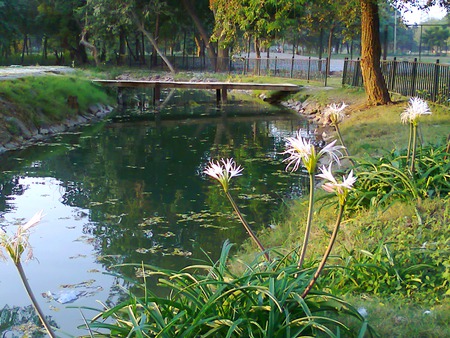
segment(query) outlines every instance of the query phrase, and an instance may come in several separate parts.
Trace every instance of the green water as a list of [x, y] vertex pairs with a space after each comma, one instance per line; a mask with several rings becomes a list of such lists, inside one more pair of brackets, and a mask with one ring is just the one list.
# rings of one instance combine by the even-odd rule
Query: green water
[[[5, 154], [0, 157], [0, 228], [10, 233], [14, 231], [12, 224], [29, 218], [41, 208], [46, 216], [30, 237], [36, 259], [24, 265], [30, 281], [45, 311], [67, 332], [77, 334], [76, 326], [83, 323], [79, 311], [66, 306], [94, 306], [96, 300], [113, 302], [120, 292], [117, 285], [125, 282], [103, 273], [116, 263], [146, 263], [168, 268], [180, 268], [195, 260], [205, 258], [205, 251], [215, 260], [225, 239], [240, 245], [247, 236], [216, 181], [204, 176], [203, 171], [209, 160], [231, 157], [244, 168], [243, 175], [232, 180], [231, 192], [254, 230], [271, 227], [283, 200], [302, 193], [303, 176], [284, 172], [284, 139], [302, 127], [307, 135], [308, 123], [292, 113], [277, 108], [238, 101], [218, 109], [209, 96], [186, 105], [185, 93], [173, 95], [171, 104], [157, 113], [151, 110], [142, 110], [142, 96], [136, 94], [127, 100], [129, 109], [110, 119], [79, 131], [64, 134], [24, 150]], [[29, 304], [12, 263], [0, 263], [0, 311], [5, 305], [23, 307]], [[76, 298], [69, 304], [61, 304], [57, 298], [68, 293]], [[133, 268], [114, 270], [133, 277]], [[86, 312], [85, 316], [90, 319], [95, 313]]]

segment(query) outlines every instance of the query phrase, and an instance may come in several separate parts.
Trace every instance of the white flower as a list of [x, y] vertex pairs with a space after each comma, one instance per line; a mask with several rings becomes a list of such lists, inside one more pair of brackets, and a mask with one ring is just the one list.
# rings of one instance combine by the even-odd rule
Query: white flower
[[308, 139], [302, 137], [298, 130], [296, 137], [291, 137], [287, 138], [286, 146], [287, 150], [281, 154], [289, 154], [290, 156], [282, 162], [289, 161], [286, 167], [286, 171], [292, 164], [293, 166], [292, 171], [296, 171], [302, 162], [307, 166], [307, 164], [312, 156], [315, 155], [315, 148]]
[[349, 105], [347, 105], [343, 102], [340, 107], [334, 103], [328, 106], [324, 112], [325, 119], [330, 121], [332, 124], [336, 124], [341, 123], [345, 116], [344, 112], [343, 114], [344, 109]]
[[336, 140], [332, 142], [323, 148], [317, 153], [313, 144], [307, 139], [302, 137], [300, 132], [298, 131], [295, 137], [287, 138], [286, 147], [286, 151], [281, 154], [289, 154], [289, 157], [282, 161], [287, 162], [286, 171], [292, 165], [293, 167], [291, 171], [296, 171], [302, 162], [309, 174], [314, 173], [318, 160], [324, 155], [329, 155], [332, 161], [339, 163], [339, 156], [343, 156], [340, 150], [344, 146], [335, 146]]
[[337, 140], [334, 140], [319, 151], [319, 157], [320, 157], [324, 154], [330, 155], [331, 161], [334, 161], [339, 164], [340, 162], [338, 157], [343, 155], [340, 150], [340, 149], [344, 149], [345, 147], [341, 145], [335, 145], [336, 141]]
[[343, 176], [343, 180], [340, 184], [335, 178], [332, 173], [332, 163], [330, 163], [329, 167], [322, 166], [320, 169], [321, 173], [316, 176], [324, 179], [328, 181], [321, 186], [324, 190], [331, 193], [335, 192], [344, 201], [347, 196], [349, 190], [353, 190], [353, 186], [356, 181], [356, 177], [352, 175], [354, 174], [352, 169], [347, 177]]
[[401, 114], [400, 116], [401, 122], [405, 124], [408, 123], [417, 123], [418, 118], [423, 115], [428, 115], [432, 114], [426, 101], [418, 97], [413, 97], [409, 99], [409, 104]]
[[212, 160], [208, 163], [208, 167], [204, 171], [204, 173], [218, 180], [222, 185], [226, 193], [228, 190], [228, 184], [232, 177], [241, 175], [243, 169], [235, 163], [233, 159], [226, 159], [226, 160], [222, 158], [220, 161], [221, 162]]
[[[27, 223], [23, 225], [19, 225], [16, 232], [13, 236], [9, 236], [6, 232], [0, 234], [0, 246], [5, 248], [6, 251], [11, 258], [16, 265], [19, 261], [20, 263], [21, 255], [27, 250], [27, 256], [26, 260], [29, 260], [33, 258], [33, 252], [29, 242], [30, 229], [39, 223], [42, 218], [42, 210], [33, 216]], [[3, 254], [3, 250], [0, 250], [0, 259], [5, 260], [6, 256]]]

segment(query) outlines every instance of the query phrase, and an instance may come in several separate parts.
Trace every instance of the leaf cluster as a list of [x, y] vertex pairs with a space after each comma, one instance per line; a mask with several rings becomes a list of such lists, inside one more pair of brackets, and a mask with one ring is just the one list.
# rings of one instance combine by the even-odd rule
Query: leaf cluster
[[[105, 309], [89, 325], [90, 330], [107, 329], [114, 337], [128, 337], [132, 335], [138, 337], [240, 337], [285, 337], [316, 336], [337, 337], [342, 332], [347, 337], [373, 335], [372, 329], [355, 308], [338, 298], [324, 292], [311, 292], [305, 299], [300, 296], [309, 281], [310, 270], [297, 270], [296, 261], [288, 255], [269, 263], [261, 263], [259, 259], [248, 265], [243, 273], [238, 275], [231, 272], [228, 267], [229, 253], [232, 244], [225, 241], [220, 258], [216, 263], [189, 266], [181, 271], [166, 270], [146, 265], [139, 266], [138, 272], [144, 279], [142, 286], [144, 296], [130, 295], [129, 299], [114, 307]], [[166, 297], [158, 295], [145, 286], [145, 278], [157, 275], [161, 287], [171, 290]], [[353, 318], [360, 323], [358, 330], [353, 330], [343, 324], [339, 319], [345, 317]]]

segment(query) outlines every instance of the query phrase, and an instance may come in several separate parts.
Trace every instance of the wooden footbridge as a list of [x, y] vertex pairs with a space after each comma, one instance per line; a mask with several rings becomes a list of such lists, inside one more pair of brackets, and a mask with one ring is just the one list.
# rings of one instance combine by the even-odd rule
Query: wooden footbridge
[[153, 88], [153, 105], [160, 100], [161, 90], [163, 88], [188, 89], [211, 90], [216, 90], [216, 96], [217, 104], [227, 102], [227, 96], [228, 90], [270, 90], [289, 93], [290, 92], [296, 92], [300, 91], [301, 87], [293, 84], [278, 84], [256, 83], [243, 83], [221, 82], [196, 82], [162, 81], [127, 80], [93, 80], [93, 82], [104, 86], [113, 87], [117, 87], [119, 92], [119, 98], [121, 93], [121, 88]]

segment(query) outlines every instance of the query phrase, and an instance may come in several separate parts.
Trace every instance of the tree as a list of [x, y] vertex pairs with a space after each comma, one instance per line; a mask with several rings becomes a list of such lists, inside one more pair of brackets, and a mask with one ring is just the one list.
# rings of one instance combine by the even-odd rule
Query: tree
[[[381, 46], [379, 29], [380, 23], [378, 8], [378, 4], [379, 0], [360, 0], [361, 16], [361, 66], [364, 85], [367, 96], [368, 103], [374, 105], [382, 105], [391, 103], [389, 93], [385, 82], [381, 72], [380, 60], [381, 54]], [[391, 4], [398, 9], [404, 8], [408, 4], [424, 10], [434, 5], [438, 5], [448, 10], [450, 9], [450, 0], [428, 0], [424, 2], [417, 0], [390, 0]]]
[[[156, 18], [155, 11], [159, 14], [163, 12], [166, 4], [164, 1], [156, 0], [145, 1], [143, 0], [137, 0], [125, 2], [118, 0], [89, 0], [83, 8], [83, 14], [91, 18], [86, 20], [85, 29], [87, 33], [92, 32], [93, 35], [100, 36], [113, 32], [119, 32], [119, 36], [123, 46], [125, 41], [124, 36], [124, 29], [128, 27], [133, 27], [143, 34], [150, 42], [159, 56], [161, 57], [171, 72], [174, 73], [175, 69], [167, 57], [163, 54], [158, 45], [156, 37], [151, 33], [147, 27], [151, 20]], [[101, 24], [95, 24], [98, 20]], [[118, 48], [123, 52], [123, 48]]]
[[381, 57], [381, 45], [379, 27], [378, 3], [374, 0], [360, 0], [361, 10], [361, 65], [364, 87], [366, 92], [368, 104], [375, 105], [380, 105], [387, 104], [391, 102], [387, 86], [381, 71], [380, 61]]

